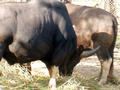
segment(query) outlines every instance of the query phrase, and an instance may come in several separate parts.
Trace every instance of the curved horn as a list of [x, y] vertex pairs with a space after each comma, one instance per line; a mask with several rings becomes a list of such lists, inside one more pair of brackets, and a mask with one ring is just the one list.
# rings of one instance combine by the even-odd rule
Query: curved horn
[[81, 53], [80, 58], [82, 58], [90, 56], [97, 52], [100, 48], [100, 46], [96, 47], [95, 49], [91, 50], [84, 51]]

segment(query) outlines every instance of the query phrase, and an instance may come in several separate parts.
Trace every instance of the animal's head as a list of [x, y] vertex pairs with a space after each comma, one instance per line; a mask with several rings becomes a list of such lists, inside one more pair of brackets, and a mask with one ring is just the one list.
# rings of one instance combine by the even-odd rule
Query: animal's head
[[72, 60], [64, 63], [64, 64], [59, 67], [59, 74], [63, 76], [64, 76], [68, 75], [67, 76], [71, 75], [75, 66], [79, 63], [80, 59], [82, 59], [82, 58], [90, 56], [97, 52], [100, 48], [100, 46], [99, 46], [96, 48], [92, 50], [83, 50], [85, 49], [81, 46], [78, 47], [80, 48], [77, 48], [76, 52], [72, 55], [71, 59]]

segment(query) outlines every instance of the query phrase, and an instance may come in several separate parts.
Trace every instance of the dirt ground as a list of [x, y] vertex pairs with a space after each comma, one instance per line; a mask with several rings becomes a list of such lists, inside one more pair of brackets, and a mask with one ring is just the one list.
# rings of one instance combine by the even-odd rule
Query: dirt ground
[[[93, 76], [98, 75], [98, 74], [100, 71], [100, 63], [95, 55], [87, 58], [82, 59], [80, 62], [81, 63], [78, 63], [74, 69], [74, 73], [79, 73], [87, 77], [89, 77]], [[43, 73], [45, 75], [49, 75], [48, 72], [47, 68], [46, 68], [45, 64], [40, 61], [34, 61], [36, 62], [32, 62], [32, 74], [39, 74]], [[115, 59], [114, 62], [114, 71], [115, 75], [118, 74], [116, 75], [120, 76], [120, 59], [119, 61], [120, 57], [119, 59]]]

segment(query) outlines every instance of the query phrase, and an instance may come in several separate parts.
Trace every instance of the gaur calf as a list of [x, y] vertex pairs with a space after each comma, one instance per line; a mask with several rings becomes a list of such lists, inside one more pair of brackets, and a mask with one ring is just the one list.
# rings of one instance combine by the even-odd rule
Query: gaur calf
[[[100, 46], [99, 52], [98, 50], [96, 53], [96, 54], [101, 64], [101, 66], [100, 79], [99, 84], [103, 84], [106, 83], [107, 79], [107, 77], [113, 78], [113, 67], [114, 49], [116, 40], [117, 32], [117, 21], [115, 17], [110, 13], [102, 9], [98, 8], [91, 7], [85, 6], [76, 5], [69, 3], [67, 3], [66, 6], [74, 27], [77, 37], [77, 46], [82, 48], [81, 49], [82, 51], [87, 50], [91, 50], [99, 46]], [[83, 55], [83, 56], [76, 60], [68, 62], [68, 63], [61, 66], [60, 67], [60, 74], [63, 75], [71, 75], [73, 71], [73, 69], [78, 62], [79, 64], [80, 59], [84, 57], [88, 57], [88, 55]], [[67, 64], [67, 69], [66, 67]], [[64, 71], [65, 70], [67, 71]]]

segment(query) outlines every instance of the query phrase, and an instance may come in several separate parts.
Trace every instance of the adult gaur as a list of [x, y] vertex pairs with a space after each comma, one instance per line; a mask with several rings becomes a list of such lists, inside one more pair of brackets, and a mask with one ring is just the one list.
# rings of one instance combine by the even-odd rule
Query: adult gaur
[[[70, 19], [66, 8], [65, 5], [60, 2], [53, 0], [33, 0], [27, 3], [1, 3], [0, 6], [0, 60], [2, 57], [6, 59], [9, 64], [12, 65], [15, 63], [21, 63], [19, 64], [27, 63], [32, 61], [39, 60], [43, 61], [46, 65], [49, 71], [50, 76], [49, 87], [54, 90], [56, 89], [56, 66], [60, 66], [64, 63], [72, 61], [72, 60], [77, 58], [81, 52], [80, 48], [77, 48], [77, 44], [76, 35], [72, 26], [71, 20]], [[97, 47], [93, 52], [93, 53], [97, 51], [98, 49]]]

